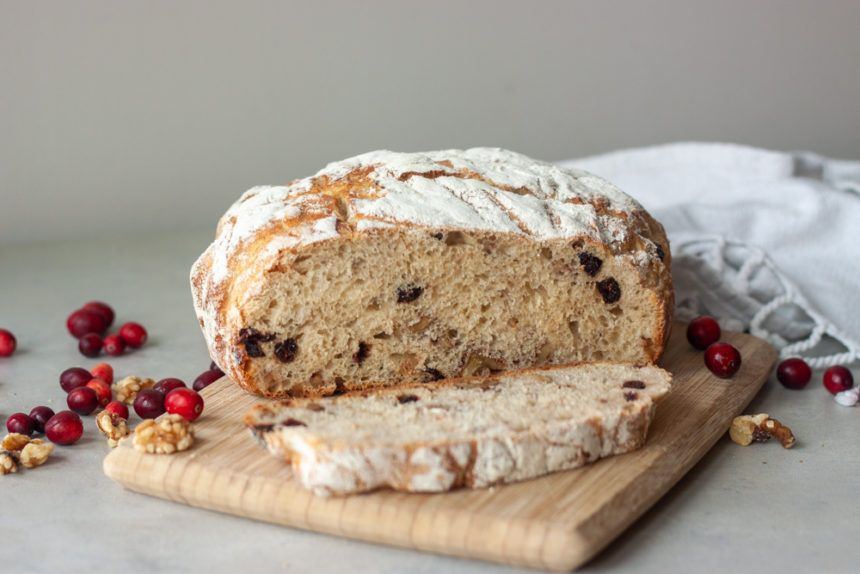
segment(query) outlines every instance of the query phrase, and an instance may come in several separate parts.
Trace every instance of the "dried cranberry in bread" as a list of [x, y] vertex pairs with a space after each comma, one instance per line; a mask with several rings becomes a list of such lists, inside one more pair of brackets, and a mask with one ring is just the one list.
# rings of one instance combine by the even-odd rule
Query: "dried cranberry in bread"
[[481, 148], [410, 154], [378, 151], [331, 164], [317, 174], [282, 187], [257, 187], [245, 193], [221, 218], [215, 240], [192, 267], [191, 280], [195, 307], [211, 356], [219, 367], [246, 390], [270, 397], [329, 394], [339, 391], [484, 374], [542, 365], [606, 359], [644, 364], [655, 363], [666, 345], [673, 309], [669, 247], [663, 228], [638, 203], [607, 182], [589, 173], [557, 167], [505, 150]]
[[459, 487], [478, 488], [528, 479], [556, 471], [575, 468], [607, 456], [629, 452], [643, 445], [658, 402], [670, 389], [671, 375], [658, 367], [600, 362], [534, 369], [506, 374], [497, 379], [475, 378], [356, 393], [320, 399], [303, 398], [258, 406], [244, 417], [245, 424], [267, 449], [290, 462], [300, 484], [319, 495], [340, 495], [386, 487], [413, 492], [437, 492]]

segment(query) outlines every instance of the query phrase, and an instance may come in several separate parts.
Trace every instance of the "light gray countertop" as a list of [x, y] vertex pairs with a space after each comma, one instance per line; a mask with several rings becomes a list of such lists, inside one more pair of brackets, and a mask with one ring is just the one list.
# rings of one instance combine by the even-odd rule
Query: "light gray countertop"
[[[789, 451], [774, 442], [742, 448], [725, 438], [656, 505], [585, 568], [582, 572], [717, 572], [762, 570], [773, 572], [852, 572], [860, 570], [860, 521], [855, 510], [860, 476], [860, 408], [839, 407], [820, 384], [820, 371], [805, 391], [787, 391], [771, 378], [746, 412], [767, 412], [792, 428], [799, 442]], [[85, 418], [85, 436], [74, 446], [58, 447], [45, 466], [0, 477], [0, 572], [116, 571], [121, 572], [472, 572], [517, 571], [508, 567], [363, 543], [225, 515], [126, 491], [102, 474], [101, 462], [109, 449], [90, 416]], [[119, 376], [137, 374], [157, 379], [174, 375], [189, 382], [208, 367], [209, 359], [193, 312], [188, 284], [188, 268], [212, 237], [210, 232], [0, 246], [0, 325], [16, 334], [20, 348], [13, 357], [0, 359], [0, 422], [12, 414], [44, 403], [58, 411], [65, 408], [65, 395], [58, 383], [59, 374], [71, 365], [88, 367], [107, 359]], [[120, 357], [83, 358], [64, 326], [69, 313], [89, 300], [103, 300], [115, 307], [118, 325], [133, 320], [146, 325], [151, 339], [143, 348]]]

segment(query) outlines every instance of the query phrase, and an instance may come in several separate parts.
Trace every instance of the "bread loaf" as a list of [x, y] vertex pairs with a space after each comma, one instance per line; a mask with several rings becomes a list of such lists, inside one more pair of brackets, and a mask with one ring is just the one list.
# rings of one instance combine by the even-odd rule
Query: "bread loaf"
[[481, 148], [409, 154], [377, 151], [332, 164], [315, 175], [281, 187], [257, 187], [245, 193], [221, 218], [215, 241], [194, 264], [191, 275], [194, 304], [212, 359], [235, 381], [248, 391], [270, 397], [326, 395], [341, 391], [509, 371], [534, 366], [606, 359], [644, 364], [656, 362], [665, 347], [673, 310], [669, 246], [663, 229], [638, 203], [596, 175], [539, 162], [509, 151]]
[[413, 492], [439, 492], [462, 486], [476, 488], [528, 479], [556, 471], [575, 468], [607, 456], [628, 452], [642, 446], [655, 411], [656, 402], [668, 392], [672, 376], [657, 367], [640, 367], [606, 362], [526, 370], [494, 378], [476, 378], [357, 393], [320, 399], [303, 398], [258, 406], [243, 419], [256, 438], [275, 455], [288, 459], [300, 484], [319, 495], [340, 495], [386, 487]]

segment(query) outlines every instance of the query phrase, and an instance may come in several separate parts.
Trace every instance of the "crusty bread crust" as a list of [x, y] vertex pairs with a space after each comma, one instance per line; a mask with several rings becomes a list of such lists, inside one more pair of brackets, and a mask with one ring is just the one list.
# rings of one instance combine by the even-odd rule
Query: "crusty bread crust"
[[[662, 227], [636, 202], [593, 174], [548, 165], [508, 151], [482, 148], [417, 154], [373, 153], [332, 164], [314, 176], [280, 187], [254, 188], [242, 196], [220, 220], [216, 240], [192, 266], [191, 281], [195, 307], [212, 359], [245, 390], [268, 397], [328, 395], [340, 391], [604, 358], [647, 364], [656, 362], [666, 346], [674, 308], [669, 245]], [[455, 309], [450, 303], [460, 297], [471, 306]], [[492, 300], [481, 299], [480, 289], [491, 291]], [[458, 296], [445, 289], [457, 281]], [[544, 284], [529, 284], [529, 277], [539, 278]], [[359, 261], [373, 269], [358, 269]]]
[[644, 443], [659, 400], [669, 391], [672, 375], [658, 368], [604, 362], [530, 369], [493, 378], [479, 377], [316, 399], [299, 399], [259, 405], [243, 418], [248, 429], [273, 454], [291, 463], [298, 482], [319, 496], [342, 495], [388, 487], [409, 492], [438, 492], [460, 487], [479, 488], [533, 478], [556, 471], [572, 469], [604, 457], [634, 451]]

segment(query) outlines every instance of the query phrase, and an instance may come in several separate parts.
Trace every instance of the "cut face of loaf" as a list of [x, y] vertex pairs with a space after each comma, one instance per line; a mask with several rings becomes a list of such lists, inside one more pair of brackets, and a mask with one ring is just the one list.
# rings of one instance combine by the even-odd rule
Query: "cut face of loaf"
[[387, 487], [409, 492], [438, 492], [460, 487], [480, 488], [532, 478], [552, 472], [575, 468], [604, 457], [631, 451], [643, 445], [658, 402], [669, 390], [672, 376], [663, 369], [612, 363], [593, 363], [522, 371], [497, 378], [478, 378], [359, 393], [323, 399], [299, 399], [258, 406], [243, 419], [253, 434], [270, 452], [289, 461], [300, 484], [319, 495], [341, 495]]
[[645, 364], [657, 361], [667, 340], [673, 305], [668, 243], [662, 229], [636, 202], [594, 175], [562, 169], [501, 150], [479, 149], [418, 154], [374, 153], [333, 164], [315, 176], [281, 188], [255, 188], [244, 195], [222, 218], [216, 240], [191, 270], [195, 307], [213, 359], [232, 379], [251, 392], [271, 397], [324, 395], [342, 391], [493, 373], [544, 365], [607, 359]]

